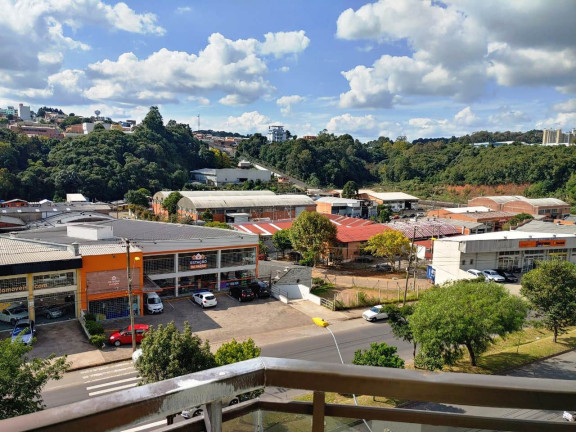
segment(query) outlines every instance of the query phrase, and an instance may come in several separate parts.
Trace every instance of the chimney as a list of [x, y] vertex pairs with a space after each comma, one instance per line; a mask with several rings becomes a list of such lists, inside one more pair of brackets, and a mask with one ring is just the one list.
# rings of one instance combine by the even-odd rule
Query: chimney
[[75, 242], [71, 244], [71, 251], [75, 257], [80, 255], [79, 250], [79, 243]]

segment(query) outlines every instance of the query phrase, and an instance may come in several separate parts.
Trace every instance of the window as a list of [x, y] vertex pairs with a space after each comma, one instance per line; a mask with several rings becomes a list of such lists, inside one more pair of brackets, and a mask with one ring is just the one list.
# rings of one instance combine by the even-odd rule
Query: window
[[223, 250], [221, 254], [221, 267], [228, 267], [248, 265], [256, 265], [256, 248], [244, 248], [242, 249], [237, 249]]
[[465, 265], [466, 261], [467, 260], [462, 260], [462, 265]]
[[213, 268], [217, 268], [217, 251], [207, 251], [205, 252], [196, 252], [181, 254], [179, 254], [178, 261], [178, 271], [182, 272], [199, 269]]
[[473, 259], [470, 259], [470, 263], [471, 265], [475, 262], [474, 261]]
[[160, 255], [156, 256], [150, 256], [144, 257], [144, 270], [145, 274], [156, 274], [173, 273], [175, 272], [174, 263], [174, 255]]
[[0, 294], [5, 294], [15, 292], [27, 291], [26, 277], [15, 277], [17, 278], [0, 279]]
[[52, 288], [75, 285], [75, 272], [68, 272], [64, 273], [49, 274], [34, 276], [33, 281], [34, 288], [35, 290], [39, 289]]

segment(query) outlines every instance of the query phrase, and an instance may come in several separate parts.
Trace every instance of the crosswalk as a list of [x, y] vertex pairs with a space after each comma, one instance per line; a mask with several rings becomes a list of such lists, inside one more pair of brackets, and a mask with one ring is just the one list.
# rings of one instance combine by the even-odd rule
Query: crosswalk
[[114, 363], [99, 367], [81, 371], [82, 379], [89, 397], [97, 396], [137, 386], [139, 381], [137, 373], [131, 361]]

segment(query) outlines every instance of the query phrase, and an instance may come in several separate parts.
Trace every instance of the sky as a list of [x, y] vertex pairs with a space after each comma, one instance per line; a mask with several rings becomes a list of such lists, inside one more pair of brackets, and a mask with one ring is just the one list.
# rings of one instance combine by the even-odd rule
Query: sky
[[384, 136], [394, 139], [406, 135], [408, 139], [459, 136], [479, 131], [524, 131], [548, 128], [576, 129], [576, 0], [451, 0], [441, 1], [415, 0], [164, 0], [113, 1], [109, 0], [0, 0], [0, 107], [22, 103], [36, 110], [42, 106], [58, 107], [66, 113], [89, 116], [97, 110], [114, 120], [143, 119], [151, 106], [158, 106], [165, 122], [172, 119], [199, 129], [222, 130], [244, 134], [267, 133], [269, 125], [282, 125], [295, 136], [314, 135], [323, 130], [339, 135], [348, 133], [363, 143]]

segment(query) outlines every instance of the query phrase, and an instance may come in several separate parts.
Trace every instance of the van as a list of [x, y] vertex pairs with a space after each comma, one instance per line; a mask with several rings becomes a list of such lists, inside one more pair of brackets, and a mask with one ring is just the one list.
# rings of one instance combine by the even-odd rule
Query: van
[[160, 297], [157, 293], [153, 292], [145, 294], [145, 311], [151, 314], [160, 313], [164, 312], [163, 311], [163, 305], [162, 301]]

